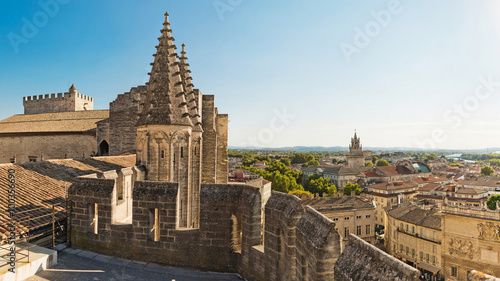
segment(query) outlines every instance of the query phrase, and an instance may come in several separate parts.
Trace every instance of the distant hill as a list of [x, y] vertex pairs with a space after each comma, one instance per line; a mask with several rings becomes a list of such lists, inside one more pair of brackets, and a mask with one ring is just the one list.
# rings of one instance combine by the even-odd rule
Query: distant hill
[[[369, 150], [381, 152], [387, 152], [404, 151], [408, 152], [415, 151], [432, 151], [436, 152], [459, 153], [491, 153], [500, 152], [500, 148], [495, 148], [473, 149], [468, 150], [448, 149], [438, 149], [434, 150], [417, 148], [405, 147], [363, 147], [364, 150]], [[336, 146], [331, 147], [317, 146], [304, 146], [282, 147], [245, 147], [229, 146], [229, 149], [234, 150], [267, 150], [286, 151], [290, 150], [298, 152], [304, 152], [327, 151], [348, 151], [348, 147]]]

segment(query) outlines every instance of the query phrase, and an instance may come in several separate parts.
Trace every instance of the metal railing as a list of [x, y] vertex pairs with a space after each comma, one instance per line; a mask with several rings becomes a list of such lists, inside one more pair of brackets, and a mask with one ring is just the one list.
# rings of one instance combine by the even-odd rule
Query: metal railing
[[[68, 215], [66, 202], [60, 202], [62, 203], [52, 204], [50, 211], [44, 214], [35, 216], [28, 214], [40, 210], [47, 210], [47, 207], [40, 207], [26, 210], [15, 213], [15, 217], [7, 221], [8, 226], [14, 224], [17, 231], [14, 244], [7, 244], [4, 240], [0, 247], [0, 251], [6, 251], [6, 254], [0, 254], [0, 268], [11, 264], [10, 258], [15, 251], [15, 262], [29, 263], [30, 248], [39, 245], [38, 241], [44, 238], [52, 236], [51, 246], [53, 250], [55, 247], [57, 237], [61, 237], [64, 230], [67, 229], [66, 224]], [[58, 215], [64, 213], [64, 218], [57, 219]], [[4, 264], [1, 264], [2, 261], [9, 261]], [[12, 247], [16, 247], [13, 252]], [[35, 243], [31, 243], [34, 239]], [[24, 231], [21, 229], [27, 229]]]

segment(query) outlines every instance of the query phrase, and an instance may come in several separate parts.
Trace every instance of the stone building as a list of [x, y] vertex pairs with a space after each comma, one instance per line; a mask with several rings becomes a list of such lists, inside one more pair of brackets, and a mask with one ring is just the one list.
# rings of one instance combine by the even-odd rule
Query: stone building
[[353, 234], [371, 244], [375, 244], [375, 233], [374, 229], [375, 225], [375, 214], [376, 208], [374, 204], [371, 200], [357, 196], [343, 196], [341, 197], [321, 197], [302, 200], [302, 204], [303, 206], [307, 205], [312, 207], [335, 223], [335, 227], [341, 238], [341, 251], [344, 249], [349, 241], [349, 234]]
[[73, 84], [68, 93], [64, 93], [41, 96], [25, 97], [24, 102], [25, 114], [16, 115], [0, 121], [0, 163], [16, 163], [42, 161], [46, 159], [59, 159], [81, 157], [88, 157], [97, 153], [96, 123], [109, 117], [109, 110], [93, 110], [93, 98], [78, 93], [76, 88]]
[[440, 211], [436, 207], [428, 210], [422, 209], [413, 203], [409, 202], [395, 208], [388, 210], [387, 215], [386, 229], [384, 237], [387, 251], [392, 255], [398, 258], [428, 274], [432, 280], [439, 280], [438, 275], [440, 274], [443, 264], [441, 260], [442, 246], [443, 237], [441, 216], [436, 212]]
[[479, 208], [452, 206], [444, 204], [441, 207], [443, 237], [442, 254], [443, 272], [447, 280], [466, 280], [470, 271], [475, 270], [495, 276], [500, 276], [500, 208], [494, 211], [487, 209], [484, 205]]
[[408, 181], [406, 182], [396, 182], [382, 183], [368, 186], [367, 189], [369, 194], [373, 199], [377, 207], [375, 215], [375, 220], [377, 224], [381, 226], [385, 226], [386, 222], [385, 214], [385, 208], [390, 208], [409, 201], [417, 194], [418, 184], [412, 181]]
[[33, 97], [29, 96], [23, 98], [24, 114], [31, 114], [50, 113], [65, 112], [93, 110], [93, 98], [79, 93], [74, 84], [70, 87], [69, 92], [64, 93], [52, 94], [49, 97], [49, 94], [34, 96]]

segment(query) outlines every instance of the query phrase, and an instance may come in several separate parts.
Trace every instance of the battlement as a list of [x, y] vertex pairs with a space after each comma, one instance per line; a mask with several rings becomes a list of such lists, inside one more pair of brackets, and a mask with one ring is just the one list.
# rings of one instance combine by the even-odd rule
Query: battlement
[[24, 114], [31, 114], [50, 113], [74, 111], [93, 110], [93, 98], [89, 96], [78, 93], [76, 87], [72, 86], [69, 90], [69, 92], [55, 94], [55, 93], [50, 94], [29, 96], [23, 97]]

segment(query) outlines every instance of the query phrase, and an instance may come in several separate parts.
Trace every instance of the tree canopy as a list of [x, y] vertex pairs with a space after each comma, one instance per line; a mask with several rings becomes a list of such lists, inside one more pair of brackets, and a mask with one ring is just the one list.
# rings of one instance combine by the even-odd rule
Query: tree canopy
[[492, 167], [488, 166], [485, 166], [481, 168], [481, 174], [489, 176], [489, 175], [493, 175], [494, 173], [494, 169]]
[[314, 159], [315, 159], [315, 157], [309, 153], [295, 153], [291, 161], [292, 164], [299, 164], [306, 163]]
[[349, 182], [344, 186], [343, 191], [344, 195], [351, 195], [351, 192], [354, 191], [356, 192], [356, 195], [360, 195], [360, 194], [363, 190], [359, 185], [358, 183], [353, 183]]
[[364, 166], [367, 166], [372, 167], [373, 165], [374, 164], [370, 162], [366, 162], [365, 161]]
[[323, 193], [326, 193], [328, 197], [329, 196], [334, 196], [334, 194], [337, 190], [336, 186], [332, 183], [330, 183], [330, 179], [324, 178], [317, 174], [313, 174], [308, 176], [304, 185], [304, 189], [312, 193], [313, 194], [318, 193], [321, 197]]
[[376, 162], [376, 166], [390, 166], [389, 162], [387, 160], [381, 159]]
[[292, 170], [287, 167], [281, 161], [274, 160], [268, 164], [264, 171], [258, 169], [254, 167], [250, 167], [240, 166], [237, 168], [243, 168], [263, 177], [265, 179], [272, 182], [271, 189], [277, 191], [288, 193], [295, 190], [303, 190], [303, 187], [299, 183], [302, 176], [302, 172]]
[[487, 207], [492, 210], [496, 210], [496, 202], [500, 201], [500, 195], [494, 195], [490, 197], [487, 201]]

